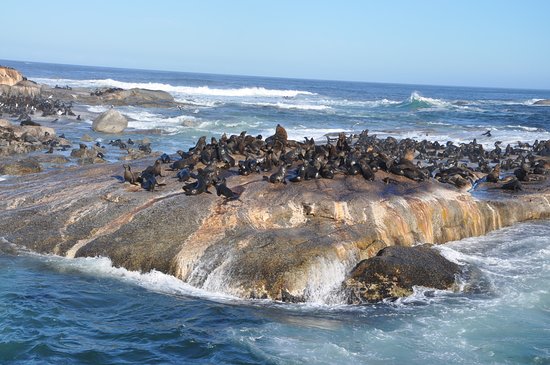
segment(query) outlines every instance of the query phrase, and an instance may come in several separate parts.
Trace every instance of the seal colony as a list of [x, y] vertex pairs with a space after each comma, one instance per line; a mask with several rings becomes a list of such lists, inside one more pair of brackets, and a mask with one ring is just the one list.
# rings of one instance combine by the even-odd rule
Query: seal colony
[[[154, 151], [149, 139], [118, 138], [104, 144], [85, 135], [80, 146], [69, 153], [82, 167], [62, 165], [34, 175], [37, 160], [50, 161], [55, 151], [68, 149], [71, 142], [42, 126], [33, 126], [30, 116], [75, 119], [71, 106], [86, 104], [178, 106], [173, 100], [160, 93], [144, 90], [47, 88], [41, 87], [41, 94], [9, 94], [0, 99], [0, 111], [24, 126], [0, 125], [3, 140], [11, 147], [15, 142], [37, 149], [48, 149], [44, 154], [35, 154], [13, 168], [29, 172], [23, 177], [12, 176], [0, 189], [0, 231], [5, 240], [41, 253], [52, 253], [69, 257], [108, 257], [114, 266], [143, 271], [157, 270], [176, 277], [196, 287], [246, 298], [267, 298], [285, 301], [316, 301], [331, 298], [334, 291], [341, 291], [347, 303], [360, 303], [409, 294], [413, 285], [420, 284], [447, 290], [461, 269], [443, 262], [427, 250], [383, 250], [386, 246], [409, 246], [421, 243], [436, 244], [483, 234], [524, 220], [550, 218], [550, 185], [546, 178], [549, 169], [550, 141], [504, 145], [497, 141], [490, 150], [476, 141], [460, 143], [376, 137], [368, 132], [331, 134], [321, 141], [305, 137], [303, 141], [290, 140], [284, 127], [278, 124], [272, 136], [242, 134], [200, 137], [193, 146], [171, 155]], [[110, 146], [129, 152], [122, 167], [105, 159]], [[497, 129], [478, 136], [498, 138]], [[435, 270], [444, 275], [427, 282]], [[412, 278], [400, 277], [406, 268]], [[410, 262], [418, 265], [412, 271]]]
[[231, 174], [248, 175], [261, 175], [263, 180], [273, 184], [297, 183], [302, 181], [316, 179], [333, 179], [336, 175], [353, 176], [358, 175], [369, 181], [375, 181], [378, 170], [391, 174], [383, 178], [385, 184], [399, 184], [391, 175], [401, 176], [417, 182], [433, 178], [442, 183], [450, 184], [460, 189], [468, 189], [480, 182], [500, 183], [503, 190], [522, 191], [522, 182], [539, 181], [546, 177], [550, 164], [545, 157], [550, 156], [550, 141], [536, 141], [532, 144], [518, 142], [517, 148], [508, 144], [504, 150], [497, 141], [493, 150], [486, 150], [474, 138], [472, 142], [457, 145], [450, 141], [442, 144], [425, 140], [419, 141], [408, 139], [398, 140], [392, 137], [381, 139], [365, 130], [358, 134], [347, 135], [340, 132], [336, 138], [327, 137], [326, 143], [318, 144], [311, 138], [306, 137], [304, 142], [290, 140], [284, 127], [277, 124], [274, 135], [264, 139], [261, 135], [251, 136], [244, 131], [238, 135], [222, 135], [219, 140], [212, 136], [210, 143], [206, 143], [206, 136], [201, 137], [187, 152], [177, 151], [178, 159], [165, 154], [140, 173], [132, 172], [130, 165], [125, 165], [124, 179], [132, 184], [140, 183], [145, 190], [154, 191], [156, 186], [165, 184], [156, 180], [162, 176], [162, 165], [168, 164], [178, 181], [187, 183], [182, 187], [186, 195], [197, 195], [210, 192], [209, 188], [215, 185], [217, 193], [229, 199], [235, 199], [239, 196], [227, 187], [225, 178]]

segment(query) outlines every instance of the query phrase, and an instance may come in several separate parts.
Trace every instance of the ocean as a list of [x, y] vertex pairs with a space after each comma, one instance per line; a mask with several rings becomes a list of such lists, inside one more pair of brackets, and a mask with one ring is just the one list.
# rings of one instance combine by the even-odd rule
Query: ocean
[[[0, 250], [0, 364], [189, 364], [444, 364], [550, 364], [550, 225], [548, 221], [522, 223], [484, 236], [453, 242], [437, 247], [446, 257], [460, 264], [477, 268], [480, 274], [464, 279], [463, 286], [476, 289], [456, 292], [417, 288], [411, 297], [362, 306], [318, 302], [290, 304], [261, 300], [241, 300], [220, 292], [208, 292], [158, 272], [141, 273], [113, 267], [107, 258], [69, 259], [23, 251]], [[198, 137], [241, 133], [272, 135], [277, 122], [286, 128], [290, 138], [314, 137], [318, 142], [337, 132], [353, 133], [368, 129], [372, 135], [460, 142], [478, 141], [490, 149], [498, 140], [505, 144], [550, 138], [550, 107], [534, 105], [537, 100], [550, 99], [550, 90], [524, 90], [387, 84], [236, 76], [106, 68], [7, 61], [0, 61], [2, 65], [12, 66], [32, 80], [53, 86], [90, 87], [140, 87], [167, 91], [182, 103], [182, 107], [165, 109], [126, 107], [117, 108], [131, 119], [123, 138], [150, 138], [153, 150], [170, 153], [191, 147]], [[91, 117], [109, 106], [77, 106], [85, 121], [59, 124], [55, 128], [76, 143], [85, 132], [102, 143], [116, 137], [91, 132]], [[106, 157], [114, 162], [118, 157], [114, 151]], [[490, 138], [481, 134], [491, 129]]]

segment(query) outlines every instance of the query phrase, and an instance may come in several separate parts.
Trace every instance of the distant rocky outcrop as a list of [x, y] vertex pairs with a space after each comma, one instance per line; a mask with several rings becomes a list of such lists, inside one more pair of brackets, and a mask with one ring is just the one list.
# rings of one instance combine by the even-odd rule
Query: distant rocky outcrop
[[18, 96], [33, 97], [41, 95], [41, 86], [34, 82], [29, 80], [23, 80], [12, 86], [6, 85], [0, 85], [0, 94], [14, 95]]
[[534, 103], [534, 105], [543, 105], [547, 106], [550, 105], [550, 99], [542, 99], [544, 100], [539, 100]]
[[34, 82], [24, 78], [20, 72], [14, 69], [0, 66], [0, 94], [14, 95], [19, 96], [19, 95], [33, 97], [41, 94], [41, 86]]
[[128, 120], [121, 113], [114, 109], [109, 109], [101, 114], [94, 120], [92, 125], [92, 129], [98, 132], [109, 133], [113, 134], [122, 133], [128, 126]]
[[22, 74], [18, 71], [12, 68], [3, 66], [0, 66], [0, 85], [3, 85], [12, 86], [23, 80], [23, 78]]
[[438, 289], [451, 289], [455, 283], [455, 276], [461, 272], [460, 266], [446, 259], [437, 251], [427, 246], [406, 247], [402, 246], [390, 246], [380, 250], [376, 256], [361, 261], [351, 272], [344, 285], [348, 304], [357, 304], [380, 301], [385, 298], [396, 298], [411, 295], [413, 291], [413, 286], [421, 286]]
[[126, 105], [130, 105], [146, 107], [157, 107], [161, 105], [170, 105], [174, 103], [174, 98], [168, 93], [164, 91], [133, 88], [128, 90], [120, 89], [109, 89], [105, 92], [98, 91], [98, 96], [102, 103], [119, 106]]
[[53, 88], [43, 85], [42, 88], [42, 95], [46, 97], [51, 96], [57, 99], [90, 105], [133, 106], [159, 108], [173, 107], [177, 105], [172, 95], [164, 91], [156, 90], [151, 90], [135, 88], [131, 89], [109, 88], [104, 88], [92, 90], [88, 88]]

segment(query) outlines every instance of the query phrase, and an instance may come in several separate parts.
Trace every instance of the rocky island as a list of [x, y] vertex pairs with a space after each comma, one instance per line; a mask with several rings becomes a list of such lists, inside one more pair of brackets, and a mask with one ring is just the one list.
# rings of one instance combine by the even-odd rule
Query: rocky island
[[[155, 153], [144, 140], [125, 164], [103, 160], [104, 146], [74, 145], [46, 127], [33, 125], [28, 110], [13, 101], [23, 98], [43, 112], [55, 108], [55, 114], [75, 118], [71, 108], [81, 102], [90, 105], [152, 105], [172, 108], [176, 103], [168, 93], [134, 89], [77, 90], [45, 87], [24, 79], [9, 69], [0, 69], [3, 102], [2, 110], [11, 120], [0, 123], [2, 152], [6, 156], [0, 167], [5, 175], [18, 175], [0, 182], [0, 234], [6, 242], [40, 253], [49, 253], [73, 258], [102, 256], [110, 258], [113, 265], [143, 272], [155, 270], [170, 274], [194, 286], [246, 298], [265, 298], [292, 302], [311, 301], [328, 302], [335, 296], [356, 304], [409, 295], [414, 285], [452, 289], [461, 266], [446, 260], [435, 250], [418, 244], [438, 244], [479, 235], [526, 220], [550, 218], [550, 191], [546, 177], [549, 165], [550, 141], [540, 141], [487, 150], [475, 141], [459, 144], [376, 137], [365, 131], [353, 135], [339, 134], [319, 143], [309, 139], [304, 142], [289, 140], [282, 125], [269, 137], [247, 135], [213, 136], [209, 144], [202, 137], [193, 148], [170, 155]], [[44, 152], [33, 156], [32, 151], [48, 150], [53, 157], [62, 148], [74, 149], [71, 158], [53, 164]], [[118, 140], [110, 148], [126, 143]], [[21, 169], [16, 168], [21, 161], [27, 161]]]

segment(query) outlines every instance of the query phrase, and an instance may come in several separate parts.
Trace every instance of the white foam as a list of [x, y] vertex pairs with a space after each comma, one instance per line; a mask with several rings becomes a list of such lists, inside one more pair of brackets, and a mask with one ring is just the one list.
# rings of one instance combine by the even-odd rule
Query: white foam
[[339, 296], [339, 289], [347, 274], [353, 266], [351, 260], [344, 260], [335, 256], [333, 257], [318, 257], [313, 264], [309, 266], [308, 271], [306, 275], [307, 279], [307, 284], [305, 290], [305, 295], [307, 302], [322, 304], [345, 304], [345, 298]]
[[531, 99], [526, 99], [528, 100], [523, 99], [519, 100], [503, 100], [493, 99], [479, 100], [473, 101], [470, 103], [480, 105], [478, 104], [495, 105], [502, 105], [511, 106], [518, 105], [533, 106], [538, 101], [545, 100], [543, 99], [537, 98], [533, 98]]
[[541, 128], [534, 127], [530, 127], [519, 125], [506, 125], [505, 127], [513, 129], [519, 129], [532, 132], [538, 131], [536, 132], [544, 132], [544, 130], [539, 129]]
[[144, 83], [124, 82], [111, 79], [95, 79], [83, 80], [36, 78], [36, 82], [53, 86], [58, 84], [74, 87], [116, 87], [124, 89], [139, 88], [165, 91], [171, 93], [190, 95], [219, 96], [226, 97], [295, 97], [299, 95], [315, 95], [314, 93], [301, 90], [290, 90], [268, 89], [261, 87], [226, 88], [211, 88], [208, 86], [200, 86], [196, 87], [188, 86], [177, 86], [169, 84], [148, 82]]
[[415, 91], [411, 93], [411, 94], [407, 101], [407, 102], [412, 104], [413, 103], [418, 102], [427, 104], [431, 106], [441, 108], [447, 108], [456, 106], [447, 101], [441, 99], [426, 97], [422, 96], [418, 91]]
[[329, 106], [325, 105], [297, 104], [294, 104], [278, 102], [276, 103], [260, 102], [256, 103], [244, 102], [242, 104], [246, 105], [250, 105], [264, 107], [270, 107], [282, 109], [310, 110], [321, 111], [325, 110], [329, 110], [333, 109]]
[[165, 274], [155, 270], [145, 273], [137, 271], [131, 271], [124, 268], [114, 267], [110, 259], [103, 257], [68, 258], [52, 255], [45, 255], [29, 253], [30, 255], [37, 256], [50, 262], [60, 271], [74, 270], [99, 277], [113, 278], [128, 283], [140, 286], [155, 292], [172, 295], [185, 295], [205, 298], [210, 300], [221, 301], [225, 302], [230, 301], [241, 300], [235, 297], [221, 293], [208, 292], [208, 291], [194, 287], [173, 276]]
[[[309, 128], [305, 126], [301, 126], [297, 128], [296, 127], [286, 128], [287, 132], [289, 138], [298, 141], [303, 141], [305, 137], [310, 138], [314, 138], [318, 142], [322, 143], [326, 142], [326, 135], [331, 135], [343, 132], [347, 134], [354, 132], [348, 129], [340, 128]], [[273, 134], [273, 129], [266, 129], [262, 134], [267, 136]]]
[[200, 128], [204, 122], [194, 116], [182, 115], [174, 117], [166, 118], [159, 116], [152, 115], [148, 116], [146, 111], [142, 113], [124, 113], [135, 120], [129, 120], [128, 127], [136, 129], [146, 130], [151, 129], [160, 129], [167, 133], [175, 133], [192, 128]]
[[98, 106], [88, 106], [87, 109], [89, 112], [96, 113], [102, 113], [108, 110], [109, 108], [109, 107], [101, 105], [96, 105]]
[[175, 101], [181, 103], [186, 105], [184, 106], [193, 106], [198, 107], [209, 108], [222, 106], [226, 103], [220, 102], [222, 101], [203, 100], [199, 100], [184, 98], [175, 98]]

